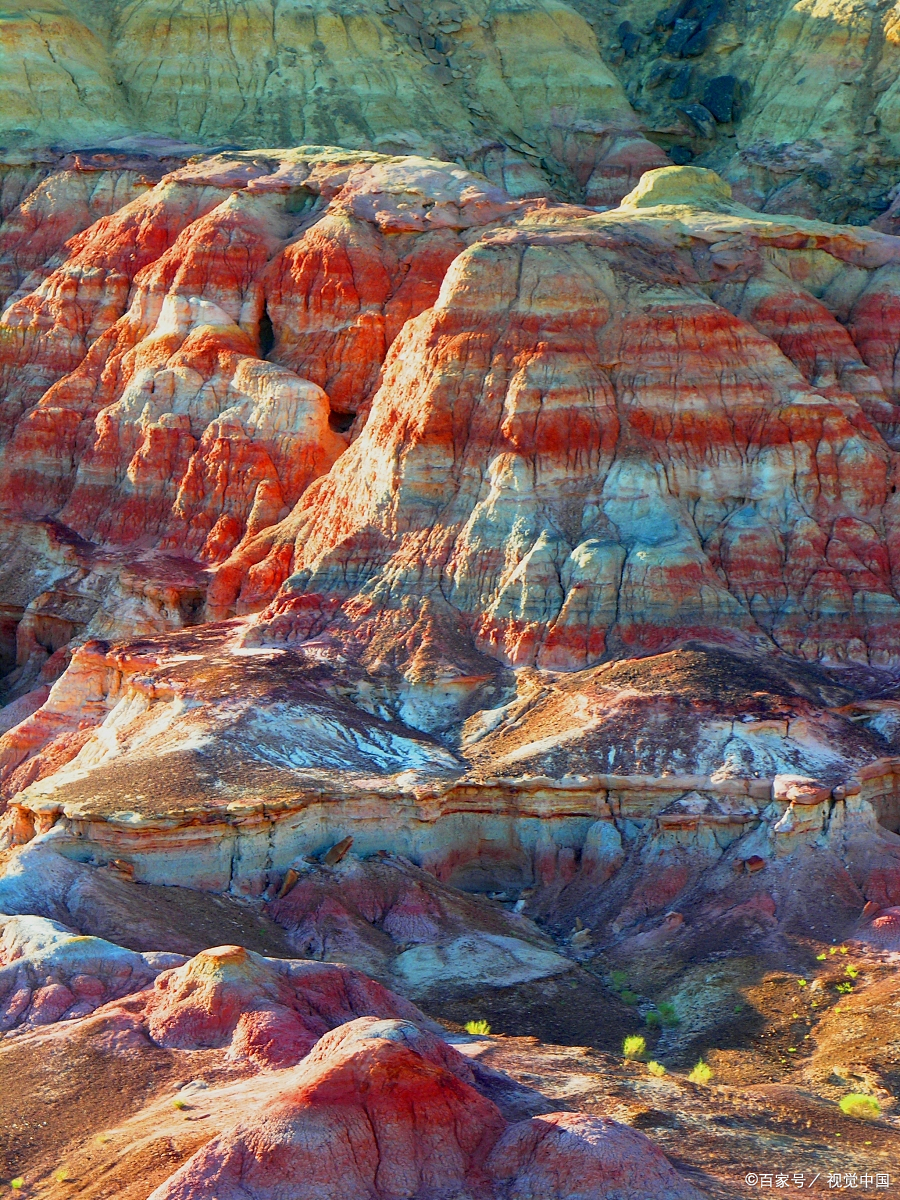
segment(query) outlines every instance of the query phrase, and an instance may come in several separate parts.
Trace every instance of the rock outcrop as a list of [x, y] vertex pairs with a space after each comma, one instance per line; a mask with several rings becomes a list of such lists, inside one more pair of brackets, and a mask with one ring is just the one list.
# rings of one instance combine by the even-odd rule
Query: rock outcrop
[[336, 144], [357, 149], [424, 154], [452, 160], [461, 156], [520, 194], [542, 193], [550, 177], [583, 192], [586, 186], [619, 198], [646, 168], [666, 162], [663, 151], [640, 135], [638, 121], [616, 76], [600, 57], [593, 28], [575, 9], [556, 0], [545, 0], [501, 11], [483, 2], [369, 4], [352, 13], [335, 15], [326, 4], [263, 3], [212, 8], [202, 0], [187, 6], [152, 0], [108, 5], [101, 15], [80, 0], [53, 0], [47, 12], [18, 4], [8, 18], [0, 81], [0, 127], [5, 146], [142, 149], [168, 138], [183, 146]]
[[[276, 155], [230, 154], [189, 164], [68, 242], [57, 266], [7, 308], [10, 378], [19, 400], [4, 461], [11, 559], [22, 597], [14, 703], [0, 745], [7, 846], [52, 830], [64, 854], [127, 863], [141, 881], [272, 897], [299, 861], [352, 835], [357, 853], [397, 852], [453, 884], [492, 889], [537, 887], [533, 911], [568, 913], [598, 881], [620, 878], [591, 919], [621, 937], [727, 864], [779, 861], [823, 845], [868, 900], [894, 904], [896, 801], [896, 514], [895, 274], [900, 242], [883, 232], [752, 213], [714, 173], [690, 167], [655, 170], [612, 212], [511, 197], [461, 168], [409, 158], [306, 150]], [[384, 978], [435, 979], [466, 956], [450, 923], [430, 949], [402, 952], [349, 915], [339, 920], [354, 954]], [[809, 778], [812, 800], [782, 798], [779, 778]], [[525, 972], [553, 973], [534, 948], [511, 954]], [[639, 876], [651, 868], [670, 883], [643, 899]], [[294, 926], [319, 939], [314, 902]], [[42, 568], [21, 565], [38, 545]], [[123, 625], [144, 640], [114, 641]]]
[[544, 1200], [571, 1200], [578, 1195], [598, 1200], [630, 1200], [663, 1194], [676, 1200], [692, 1200], [700, 1195], [641, 1133], [600, 1117], [558, 1113], [507, 1126], [497, 1108], [467, 1083], [468, 1065], [457, 1053], [408, 1022], [363, 1020], [352, 1022], [323, 1037], [267, 1110], [244, 1117], [234, 1128], [210, 1142], [153, 1194], [153, 1200], [184, 1200], [214, 1191], [224, 1197], [269, 1197], [288, 1181], [298, 1200], [349, 1200], [405, 1194], [414, 1197], [459, 1193], [495, 1200], [510, 1194]]
[[[892, 307], [882, 300], [900, 244], [872, 232], [754, 216], [711, 173], [685, 167], [654, 172], [611, 214], [536, 209], [511, 228], [488, 233], [453, 262], [436, 305], [408, 323], [392, 348], [364, 430], [326, 478], [308, 490], [289, 519], [244, 544], [217, 577], [212, 603], [257, 609], [291, 576], [254, 635], [259, 644], [302, 640], [329, 625], [341, 639], [335, 605], [363, 636], [367, 661], [379, 660], [414, 627], [417, 633], [404, 678], [408, 684], [439, 674], [461, 622], [477, 649], [514, 665], [569, 670], [608, 655], [656, 649], [680, 635], [719, 639], [725, 630], [804, 658], [890, 666], [899, 614], [891, 580], [895, 512], [893, 383], [884, 348], [894, 344]], [[462, 374], [457, 351], [468, 346]]]

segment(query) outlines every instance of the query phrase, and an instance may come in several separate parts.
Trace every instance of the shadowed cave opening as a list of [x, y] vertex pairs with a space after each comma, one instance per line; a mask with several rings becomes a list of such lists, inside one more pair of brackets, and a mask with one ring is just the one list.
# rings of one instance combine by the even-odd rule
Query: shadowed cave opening
[[264, 301], [262, 312], [259, 321], [258, 333], [259, 341], [259, 354], [262, 359], [266, 359], [274, 347], [275, 343], [275, 336], [274, 327], [265, 302]]
[[894, 791], [873, 799], [877, 820], [880, 826], [895, 834], [900, 834], [900, 792]]
[[329, 415], [329, 426], [334, 432], [345, 433], [349, 431], [357, 415], [353, 413], [336, 412], [332, 410]]

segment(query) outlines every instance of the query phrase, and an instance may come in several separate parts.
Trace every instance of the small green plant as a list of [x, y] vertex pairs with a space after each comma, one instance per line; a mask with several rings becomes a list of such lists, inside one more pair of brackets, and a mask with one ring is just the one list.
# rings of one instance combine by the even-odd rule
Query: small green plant
[[851, 979], [856, 979], [859, 974], [859, 969], [849, 962], [845, 967], [845, 974]]
[[632, 1006], [637, 1004], [639, 1000], [639, 996], [631, 990], [626, 989], [620, 992], [620, 997], [624, 1003]]
[[839, 1102], [839, 1106], [844, 1114], [863, 1120], [870, 1120], [877, 1119], [881, 1112], [880, 1106], [875, 1097], [866, 1094], [852, 1093], [843, 1097]]
[[807, 980], [802, 978], [797, 981], [797, 986], [801, 989], [805, 989], [807, 986]]
[[482, 1019], [477, 1020], [471, 1020], [466, 1023], [464, 1027], [466, 1032], [471, 1035], [488, 1035], [491, 1031], [491, 1027], [488, 1021]]
[[674, 1006], [671, 1002], [660, 1002], [657, 1007], [663, 1026], [670, 1027], [678, 1024], [679, 1018]]
[[64, 1183], [70, 1180], [71, 1176], [67, 1168], [59, 1168], [54, 1174], [54, 1179], [59, 1183]]
[[816, 956], [816, 960], [821, 962], [826, 960], [827, 956], [825, 952], [823, 952]]
[[661, 1023], [661, 1016], [657, 1010], [651, 1010], [645, 1014], [645, 1023], [649, 1029], [656, 1029], [660, 1027]]
[[666, 1074], [666, 1070], [665, 1066], [654, 1060], [652, 1060], [647, 1063], [647, 1069], [649, 1074], [655, 1077], [661, 1077]]
[[612, 985], [614, 989], [619, 990], [625, 988], [628, 982], [628, 977], [627, 973], [621, 970], [612, 970], [610, 976]]
[[840, 953], [845, 956], [848, 952], [849, 948], [845, 946], [841, 946], [840, 949]]
[[707, 1085], [713, 1076], [713, 1072], [709, 1065], [701, 1059], [698, 1062], [689, 1074], [688, 1079], [691, 1083]]
[[841, 982], [836, 984], [836, 990], [838, 993], [845, 994], [851, 993], [853, 989], [852, 983], [848, 982]]
[[626, 1059], [638, 1059], [642, 1057], [646, 1050], [646, 1042], [643, 1036], [639, 1035], [630, 1035], [625, 1037], [623, 1044], [623, 1054]]
[[178, 1110], [184, 1110], [189, 1108], [187, 1101], [180, 1097], [172, 1100], [172, 1107]]
[[829, 955], [832, 956], [836, 954], [837, 952], [837, 948], [832, 946], [829, 950]]
[[25, 1181], [23, 1177], [18, 1177], [11, 1180], [10, 1186], [15, 1190], [19, 1190], [23, 1188]]

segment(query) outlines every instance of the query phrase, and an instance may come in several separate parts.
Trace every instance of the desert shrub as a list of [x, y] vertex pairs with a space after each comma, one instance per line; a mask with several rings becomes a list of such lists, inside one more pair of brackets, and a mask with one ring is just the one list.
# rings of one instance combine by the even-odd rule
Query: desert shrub
[[660, 1063], [652, 1060], [647, 1063], [647, 1070], [652, 1076], [661, 1077], [666, 1074], [666, 1068]]
[[488, 1035], [491, 1031], [491, 1026], [486, 1020], [482, 1019], [470, 1020], [466, 1022], [464, 1027], [466, 1032], [471, 1035]]
[[713, 1076], [713, 1072], [709, 1065], [701, 1059], [697, 1063], [688, 1076], [688, 1080], [693, 1083], [707, 1085]]
[[845, 967], [845, 974], [851, 979], [856, 979], [859, 974], [859, 969], [852, 964], [848, 963]]
[[625, 1037], [623, 1044], [623, 1054], [626, 1059], [638, 1059], [642, 1057], [646, 1050], [646, 1042], [643, 1036], [639, 1035], [630, 1035]]
[[660, 1002], [657, 1007], [663, 1025], [669, 1027], [673, 1026], [678, 1024], [679, 1018], [673, 1004], [669, 1002]]
[[881, 1112], [879, 1102], [871, 1095], [852, 1093], [843, 1097], [839, 1102], [839, 1106], [844, 1114], [860, 1119], [867, 1120], [877, 1119]]
[[639, 1000], [639, 996], [631, 990], [626, 989], [620, 992], [620, 997], [623, 1001], [625, 1003], [632, 1006], [637, 1004]]
[[644, 1020], [648, 1028], [653, 1029], [659, 1028], [661, 1024], [661, 1018], [659, 1012], [656, 1010], [651, 1010], [646, 1013]]
[[626, 987], [628, 981], [628, 977], [627, 973], [621, 970], [612, 970], [610, 976], [611, 982], [614, 989], [620, 990]]
[[189, 1107], [187, 1101], [180, 1097], [173, 1100], [172, 1103], [173, 1108], [179, 1110], [183, 1110]]
[[852, 983], [848, 982], [841, 982], [836, 984], [836, 991], [841, 994], [847, 994], [852, 992], [853, 988]]

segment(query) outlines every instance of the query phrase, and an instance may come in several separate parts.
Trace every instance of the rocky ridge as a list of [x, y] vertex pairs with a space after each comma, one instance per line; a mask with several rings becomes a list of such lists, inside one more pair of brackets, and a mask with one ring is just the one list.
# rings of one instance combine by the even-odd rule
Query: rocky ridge
[[[698, 1101], [695, 1083], [607, 1063], [559, 1081], [486, 1042], [449, 1047], [441, 1032], [482, 1014], [501, 1029], [613, 1052], [644, 1020], [652, 1051], [679, 1072], [701, 1053], [730, 1085], [764, 1080], [815, 1129], [832, 1129], [837, 1089], [860, 1086], [882, 1105], [869, 1144], [880, 1165], [895, 1147], [895, 1045], [862, 1045], [865, 1002], [889, 1012], [900, 903], [897, 285], [890, 13], [874, 7], [743, 13], [716, 2], [645, 13], [640, 4], [423, 5], [404, 0], [336, 13], [308, 6], [54, 3], [45, 14], [20, 5], [5, 17], [0, 95], [18, 93], [0, 167], [0, 632], [5, 706], [0, 714], [0, 1072], [61, 1100], [49, 1134], [25, 1097], [2, 1118], [4, 1166], [44, 1196], [67, 1194], [72, 1171], [89, 1196], [276, 1196], [287, 1186], [312, 1195], [534, 1197], [731, 1196], [747, 1143], [724, 1165], [707, 1126], [750, 1120], [733, 1095]], [[693, 1128], [674, 1167], [636, 1127], [663, 1129], [651, 1092]], [[93, 1111], [69, 1127], [87, 1078], [99, 1089]], [[535, 1088], [483, 1066], [482, 1054]], [[790, 990], [783, 1013], [765, 989]]]

